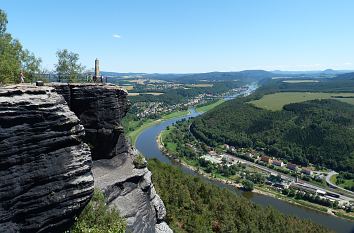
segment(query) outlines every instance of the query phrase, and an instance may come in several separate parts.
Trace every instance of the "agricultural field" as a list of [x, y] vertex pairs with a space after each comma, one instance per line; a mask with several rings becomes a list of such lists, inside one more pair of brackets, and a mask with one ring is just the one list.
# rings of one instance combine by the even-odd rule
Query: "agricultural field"
[[281, 82], [288, 83], [317, 83], [320, 81], [316, 80], [312, 80], [308, 79], [310, 80], [285, 80]]
[[134, 86], [132, 85], [123, 85], [119, 86], [119, 87], [128, 91], [135, 89], [134, 88]]
[[187, 89], [189, 86], [189, 88], [198, 87], [213, 87], [213, 84], [189, 84], [191, 85], [186, 85]]
[[156, 92], [152, 92], [140, 93], [136, 93], [132, 92], [127, 94], [130, 96], [137, 96], [141, 94], [144, 94], [158, 96], [163, 94], [165, 93]]
[[[264, 96], [260, 99], [249, 102], [250, 103], [257, 107], [273, 111], [278, 111], [282, 110], [283, 106], [290, 103], [294, 103], [303, 102], [308, 100], [323, 99], [333, 99], [348, 103], [354, 105], [354, 93], [335, 93], [313, 92], [278, 92], [280, 93], [269, 94]], [[345, 98], [339, 98], [343, 96]]]

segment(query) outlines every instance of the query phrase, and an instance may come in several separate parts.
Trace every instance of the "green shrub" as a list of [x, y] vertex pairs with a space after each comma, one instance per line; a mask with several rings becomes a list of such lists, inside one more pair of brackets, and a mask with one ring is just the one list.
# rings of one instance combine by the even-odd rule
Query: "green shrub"
[[247, 180], [244, 180], [242, 181], [243, 189], [247, 191], [252, 191], [254, 188], [254, 183], [252, 181], [245, 179]]
[[111, 209], [106, 205], [104, 196], [102, 192], [95, 190], [94, 194], [91, 200], [76, 220], [76, 222], [70, 232], [73, 233], [88, 233], [86, 232], [95, 233], [124, 233], [126, 228], [126, 223], [124, 219], [120, 217], [119, 213], [116, 209], [112, 208]]
[[147, 165], [147, 163], [143, 155], [139, 154], [134, 158], [133, 165], [134, 163], [135, 168], [145, 168]]

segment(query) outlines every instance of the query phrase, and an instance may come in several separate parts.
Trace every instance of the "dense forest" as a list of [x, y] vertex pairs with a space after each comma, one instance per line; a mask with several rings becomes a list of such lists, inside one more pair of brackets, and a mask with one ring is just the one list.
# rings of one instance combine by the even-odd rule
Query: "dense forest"
[[228, 190], [219, 188], [213, 185], [205, 183], [198, 178], [184, 174], [177, 168], [162, 163], [156, 160], [150, 160], [148, 165], [153, 174], [152, 178], [157, 191], [166, 205], [167, 211], [167, 221], [169, 225], [176, 233], [181, 232], [194, 232], [198, 233], [217, 232], [271, 232], [275, 233], [292, 232], [330, 232], [324, 228], [309, 221], [301, 220], [297, 218], [286, 216], [271, 207], [265, 208], [254, 204], [242, 197]]
[[266, 154], [277, 157], [302, 165], [307, 165], [311, 163], [318, 166], [324, 166], [339, 171], [343, 171], [354, 173], [354, 106], [334, 100], [316, 100], [293, 104], [285, 105], [282, 111], [278, 111], [274, 112], [257, 108], [246, 102], [250, 98], [242, 99], [242, 98], [224, 103], [213, 110], [195, 119], [190, 127], [193, 135], [212, 146], [225, 143], [237, 147], [251, 147], [259, 150], [263, 150]]

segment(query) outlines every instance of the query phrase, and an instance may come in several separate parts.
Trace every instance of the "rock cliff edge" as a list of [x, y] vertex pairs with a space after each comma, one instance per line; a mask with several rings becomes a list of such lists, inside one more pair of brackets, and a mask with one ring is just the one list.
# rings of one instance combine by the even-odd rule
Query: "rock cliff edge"
[[146, 168], [136, 168], [133, 163], [137, 153], [125, 138], [121, 122], [129, 108], [126, 92], [114, 86], [98, 85], [60, 84], [49, 87], [19, 86], [12, 86], [0, 89], [0, 232], [61, 232], [72, 224], [73, 218], [81, 211], [91, 198], [94, 187], [101, 189], [104, 193], [110, 206], [115, 206], [127, 220], [129, 232], [172, 232], [164, 220], [166, 212], [163, 202], [157, 194], [151, 180], [151, 172]]

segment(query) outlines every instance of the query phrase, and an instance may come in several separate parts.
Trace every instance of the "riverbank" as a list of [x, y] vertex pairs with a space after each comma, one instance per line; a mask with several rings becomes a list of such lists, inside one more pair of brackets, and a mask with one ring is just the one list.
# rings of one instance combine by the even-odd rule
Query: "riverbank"
[[217, 101], [207, 105], [196, 107], [196, 111], [200, 113], [203, 113], [208, 111], [225, 102], [226, 100], [224, 99], [221, 99], [217, 100]]
[[[264, 185], [261, 186], [257, 184], [252, 192], [263, 195], [267, 196], [284, 201], [291, 204], [299, 206], [326, 214], [334, 216], [348, 220], [354, 220], [354, 218], [352, 215], [348, 215], [345, 211], [331, 208], [320, 205], [303, 200], [300, 200], [288, 197]], [[213, 175], [204, 171], [193, 165], [192, 161], [189, 161], [173, 156], [173, 152], [169, 151], [168, 148], [165, 148], [162, 137], [163, 134], [167, 132], [164, 129], [157, 137], [156, 142], [160, 150], [166, 155], [178, 163], [203, 176], [209, 179], [223, 183], [242, 190], [243, 188], [242, 184], [236, 183], [232, 180], [225, 177], [220, 178]]]
[[129, 132], [127, 135], [131, 142], [133, 146], [135, 146], [137, 138], [144, 130], [154, 125], [156, 125], [164, 121], [171, 119], [185, 116], [191, 113], [187, 110], [185, 111], [179, 111], [170, 113], [163, 116], [160, 119], [156, 120], [149, 119], [145, 121], [142, 125], [133, 131]]
[[[133, 131], [129, 132], [127, 135], [129, 138], [133, 146], [135, 146], [136, 142], [137, 139], [142, 132], [146, 129], [150, 127], [158, 124], [164, 121], [170, 120], [171, 119], [186, 116], [191, 112], [188, 110], [184, 111], [179, 111], [170, 113], [163, 116], [160, 119], [156, 120], [149, 119], [145, 121], [142, 125]], [[225, 102], [224, 98], [210, 104], [198, 107], [198, 106], [194, 109], [199, 113], [203, 113], [212, 109], [221, 104]]]

